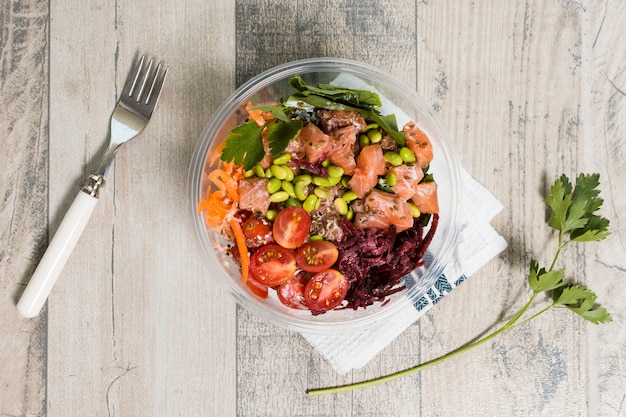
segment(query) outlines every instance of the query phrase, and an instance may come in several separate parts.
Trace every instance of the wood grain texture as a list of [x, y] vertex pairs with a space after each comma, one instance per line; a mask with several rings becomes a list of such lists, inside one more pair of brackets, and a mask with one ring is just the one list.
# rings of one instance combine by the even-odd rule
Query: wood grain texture
[[[626, 321], [625, 167], [626, 96], [625, 1], [534, 0], [481, 2], [384, 0], [290, 1], [279, 0], [83, 1], [10, 0], [0, 4], [0, 164], [0, 297], [0, 416], [367, 416], [626, 416]], [[297, 334], [268, 325], [234, 304], [212, 279], [196, 248], [186, 201], [186, 172], [196, 141], [213, 111], [236, 87], [263, 70], [294, 59], [322, 56], [356, 59], [383, 68], [417, 90], [438, 113], [449, 132], [464, 167], [502, 201], [505, 208], [491, 223], [509, 241], [508, 249], [447, 296], [363, 368], [340, 376]], [[567, 311], [555, 311], [447, 363], [380, 386], [340, 395], [308, 398], [305, 389], [364, 380], [415, 365], [445, 353], [489, 330], [527, 300], [525, 274], [530, 257], [546, 263], [555, 246], [554, 236], [546, 230], [543, 196], [551, 183], [560, 173], [600, 172], [604, 199], [603, 215], [611, 219], [612, 234], [604, 243], [568, 247], [560, 263], [574, 278], [592, 287], [615, 318], [613, 324], [588, 325]], [[109, 116], [133, 63], [141, 52], [163, 60], [171, 67], [168, 81], [155, 116], [141, 136], [120, 151], [92, 220], [52, 294], [44, 313], [31, 321], [19, 317], [14, 305], [74, 196], [106, 145]]]
[[47, 318], [45, 314], [33, 320], [27, 320], [20, 317], [15, 306], [46, 244], [48, 215], [46, 208], [48, 197], [48, 90], [48, 3], [43, 1], [31, 1], [22, 3], [4, 2], [0, 5], [0, 141], [2, 148], [0, 155], [0, 354], [0, 415], [24, 415], [41, 416], [45, 414], [47, 359]]

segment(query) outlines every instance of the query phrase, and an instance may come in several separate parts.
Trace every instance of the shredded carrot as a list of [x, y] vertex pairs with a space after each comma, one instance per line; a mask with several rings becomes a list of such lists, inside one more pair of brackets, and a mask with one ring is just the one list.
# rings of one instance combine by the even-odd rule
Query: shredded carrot
[[249, 270], [250, 258], [249, 254], [248, 249], [245, 242], [245, 237], [241, 226], [237, 220], [233, 218], [229, 222], [234, 234], [236, 244], [240, 255], [241, 263], [241, 267], [242, 279], [244, 283], [247, 283]]
[[[249, 119], [256, 122], [259, 127], [264, 126], [268, 118], [267, 114], [261, 110], [257, 109], [252, 109], [253, 105], [250, 101], [246, 105], [246, 111], [247, 109], [249, 115]], [[274, 117], [271, 114], [270, 115], [270, 117]]]

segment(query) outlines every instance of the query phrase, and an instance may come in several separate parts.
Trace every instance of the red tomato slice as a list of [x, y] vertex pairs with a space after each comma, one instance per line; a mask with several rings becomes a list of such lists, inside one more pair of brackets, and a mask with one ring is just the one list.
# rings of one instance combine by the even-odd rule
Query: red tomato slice
[[288, 307], [295, 309], [307, 310], [309, 309], [305, 301], [304, 293], [306, 285], [309, 279], [310, 275], [303, 271], [301, 271], [293, 277], [290, 280], [276, 288], [278, 297], [281, 302]]
[[266, 299], [268, 296], [269, 290], [268, 292], [268, 287], [260, 283], [255, 279], [252, 277], [250, 275], [246, 281], [246, 283], [253, 293], [263, 299]]
[[299, 207], [290, 207], [280, 211], [274, 220], [273, 231], [273, 237], [276, 242], [284, 248], [292, 249], [297, 247], [303, 243], [306, 239], [310, 230], [311, 222], [309, 215], [305, 210]]
[[349, 282], [347, 278], [337, 270], [329, 269], [313, 276], [306, 285], [304, 294], [306, 303], [313, 314], [320, 314], [333, 309], [341, 304], [347, 294], [349, 287]]
[[295, 255], [292, 251], [271, 243], [262, 247], [255, 251], [250, 260], [250, 271], [254, 278], [260, 283], [269, 287], [280, 285], [286, 282], [295, 275], [296, 268]]
[[298, 267], [304, 271], [313, 272], [320, 272], [330, 268], [336, 261], [339, 255], [337, 247], [332, 242], [320, 240], [321, 241], [310, 241], [305, 243], [298, 248], [296, 254], [296, 262]]
[[254, 216], [252, 216], [243, 222], [242, 227], [243, 232], [246, 239], [246, 245], [250, 248], [255, 248], [273, 242], [272, 235], [272, 227], [270, 223], [267, 219]]

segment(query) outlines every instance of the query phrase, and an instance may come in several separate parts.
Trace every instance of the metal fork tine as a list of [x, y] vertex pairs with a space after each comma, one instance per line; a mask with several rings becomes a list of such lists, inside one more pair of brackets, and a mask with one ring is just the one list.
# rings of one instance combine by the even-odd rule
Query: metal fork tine
[[145, 100], [145, 104], [148, 105], [152, 96], [154, 89], [155, 86], [158, 79], [162, 64], [160, 61], [155, 71], [153, 79], [149, 90]]
[[154, 78], [151, 88], [145, 103], [152, 110], [156, 105], [159, 99], [161, 91], [165, 81], [169, 68], [170, 67], [165, 68], [161, 76], [158, 75], [159, 70], [162, 65], [159, 62]]
[[126, 83], [122, 92], [122, 96], [126, 96], [131, 97], [135, 89], [139, 76], [141, 70], [143, 66], [144, 60], [144, 56], [141, 56], [140, 60], [136, 66], [128, 79], [127, 83]]
[[153, 65], [153, 59], [151, 59], [148, 64], [143, 75], [143, 77], [140, 86], [139, 91], [136, 96], [136, 100], [138, 103], [141, 101], [145, 88], [148, 78], [150, 75], [151, 69]]

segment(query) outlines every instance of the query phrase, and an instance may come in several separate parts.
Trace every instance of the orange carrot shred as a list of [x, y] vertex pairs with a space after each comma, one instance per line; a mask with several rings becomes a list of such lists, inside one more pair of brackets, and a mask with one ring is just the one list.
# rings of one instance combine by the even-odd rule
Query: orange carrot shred
[[245, 237], [243, 231], [239, 222], [235, 219], [230, 219], [229, 223], [234, 233], [235, 239], [240, 256], [241, 260], [242, 274], [242, 279], [244, 283], [247, 283], [249, 271], [250, 259], [249, 253], [245, 241]]

